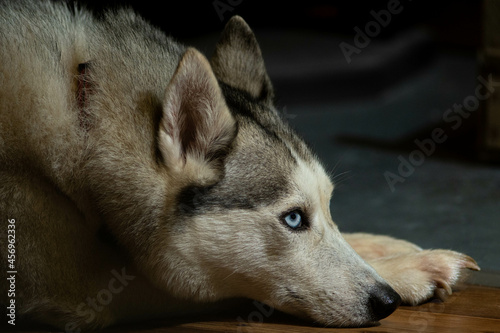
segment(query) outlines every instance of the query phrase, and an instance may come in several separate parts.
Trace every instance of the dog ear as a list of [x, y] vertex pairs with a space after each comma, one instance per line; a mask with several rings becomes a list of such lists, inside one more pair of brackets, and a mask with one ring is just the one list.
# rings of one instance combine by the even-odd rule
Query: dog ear
[[216, 46], [215, 52], [211, 59], [211, 64], [215, 74], [219, 80], [229, 85], [247, 92], [253, 97], [260, 100], [271, 103], [274, 96], [272, 85], [267, 73], [261, 51], [255, 36], [251, 29], [241, 17], [237, 16], [233, 16], [226, 25]]
[[237, 126], [227, 107], [220, 88], [208, 61], [203, 55], [193, 48], [188, 48], [181, 60], [166, 90], [159, 136], [159, 147], [166, 165], [175, 173], [175, 171], [186, 173], [197, 179], [201, 177], [212, 178], [214, 172], [216, 172], [218, 159], [229, 146], [236, 134]]

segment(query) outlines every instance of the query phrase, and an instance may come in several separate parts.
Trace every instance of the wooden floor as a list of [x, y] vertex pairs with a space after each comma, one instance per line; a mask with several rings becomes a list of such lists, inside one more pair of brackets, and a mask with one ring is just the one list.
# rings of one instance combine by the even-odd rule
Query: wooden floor
[[[151, 322], [112, 328], [100, 331], [100, 333], [148, 333], [157, 332], [161, 333], [210, 332], [265, 333], [288, 332], [343, 332], [351, 333], [360, 332], [437, 332], [441, 333], [452, 332], [500, 332], [500, 288], [485, 287], [473, 285], [467, 285], [458, 290], [445, 302], [434, 301], [417, 307], [402, 306], [387, 318], [381, 321], [379, 326], [362, 328], [339, 329], [318, 327], [289, 316], [251, 302], [244, 306], [231, 308], [218, 315], [186, 318], [173, 322]], [[27, 330], [17, 327], [16, 332], [40, 332], [40, 330]], [[49, 329], [42, 332], [55, 332]]]
[[123, 328], [110, 329], [103, 331], [107, 333], [130, 332], [140, 333], [148, 332], [252, 332], [346, 332], [350, 333], [359, 332], [447, 332], [500, 332], [500, 288], [485, 287], [468, 285], [455, 292], [446, 302], [432, 302], [416, 307], [401, 306], [397, 311], [387, 318], [381, 321], [379, 326], [359, 329], [337, 329], [317, 327], [275, 311], [271, 314], [268, 308], [259, 308], [253, 304], [244, 310], [238, 310], [234, 313], [202, 318], [192, 318], [176, 323], [159, 323]]

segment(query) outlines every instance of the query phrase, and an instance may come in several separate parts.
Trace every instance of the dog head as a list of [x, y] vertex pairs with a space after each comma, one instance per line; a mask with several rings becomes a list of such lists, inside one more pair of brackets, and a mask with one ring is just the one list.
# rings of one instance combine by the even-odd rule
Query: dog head
[[398, 296], [369, 265], [365, 263], [345, 241], [330, 216], [329, 203], [333, 185], [320, 163], [304, 142], [286, 124], [272, 103], [273, 90], [254, 34], [241, 18], [235, 17], [227, 24], [210, 63], [195, 49], [187, 49], [166, 91], [158, 139], [163, 160], [168, 191], [165, 217], [169, 225], [158, 230], [149, 262], [151, 279], [177, 297], [200, 301], [211, 301], [232, 297], [246, 297], [258, 300], [283, 311], [314, 320], [322, 324], [340, 326], [361, 325], [381, 319], [393, 311], [398, 302]]

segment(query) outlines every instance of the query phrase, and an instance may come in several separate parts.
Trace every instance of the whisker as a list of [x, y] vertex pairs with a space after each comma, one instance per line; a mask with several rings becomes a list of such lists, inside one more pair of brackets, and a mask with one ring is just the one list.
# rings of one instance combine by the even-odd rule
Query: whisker
[[353, 177], [353, 175], [348, 175], [352, 172], [349, 170], [344, 172], [343, 172], [333, 176], [332, 178], [332, 182], [337, 186], [340, 184]]

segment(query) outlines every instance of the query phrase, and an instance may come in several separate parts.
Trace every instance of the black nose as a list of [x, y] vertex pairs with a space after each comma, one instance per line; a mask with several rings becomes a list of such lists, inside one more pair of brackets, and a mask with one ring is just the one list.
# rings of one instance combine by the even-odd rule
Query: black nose
[[369, 300], [368, 305], [371, 312], [372, 318], [375, 322], [384, 318], [385, 318], [394, 312], [401, 302], [401, 298], [397, 292], [392, 288], [389, 285], [380, 283], [375, 286], [370, 292]]

